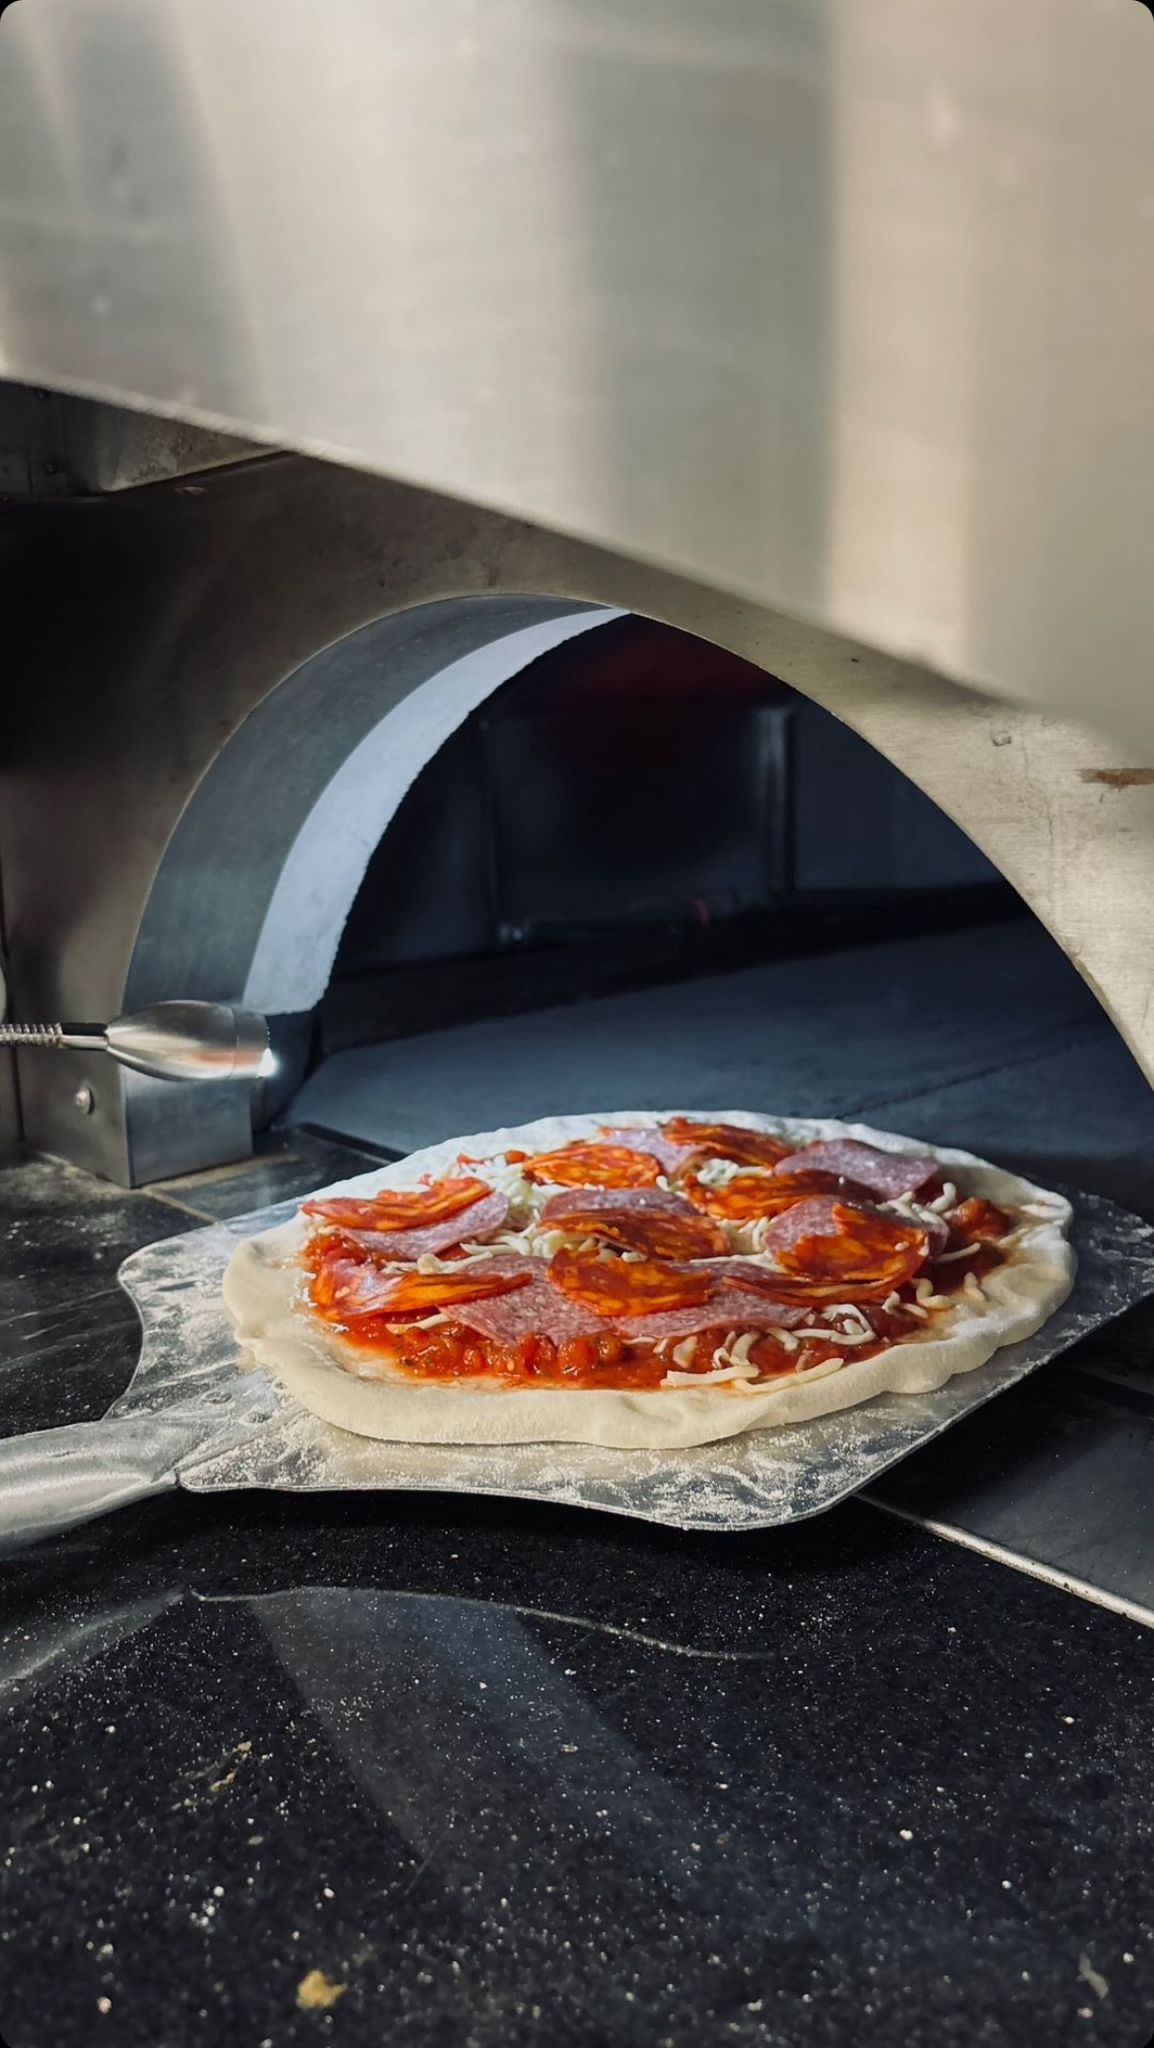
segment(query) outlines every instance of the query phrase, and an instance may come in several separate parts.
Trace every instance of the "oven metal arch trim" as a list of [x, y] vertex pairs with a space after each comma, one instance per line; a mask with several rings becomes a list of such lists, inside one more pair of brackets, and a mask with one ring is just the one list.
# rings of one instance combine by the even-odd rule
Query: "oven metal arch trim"
[[[1146, 940], [1154, 857], [1154, 777], [1120, 766], [1112, 743], [1081, 727], [987, 700], [925, 669], [600, 548], [432, 494], [298, 457], [278, 457], [204, 476], [194, 492], [173, 484], [79, 509], [68, 571], [72, 602], [31, 619], [26, 728], [10, 765], [0, 836], [12, 953], [13, 1014], [107, 1014], [131, 994], [237, 995], [249, 973], [200, 957], [205, 982], [162, 985], [138, 943], [161, 905], [156, 880], [215, 763], [278, 687], [362, 630], [402, 616], [433, 618], [433, 606], [539, 604], [559, 618], [584, 606], [638, 613], [727, 648], [803, 692], [858, 730], [952, 817], [1011, 882], [1083, 973], [1147, 1074], [1154, 1077], [1154, 964]], [[209, 1105], [183, 1107], [167, 1084], [119, 1084], [78, 1056], [67, 1074], [20, 1062], [26, 1138], [129, 1184], [189, 1168]], [[50, 598], [60, 583], [59, 528], [68, 511], [53, 511], [43, 587]], [[238, 880], [219, 847], [225, 879], [223, 925], [241, 921]], [[72, 1088], [86, 1079], [96, 1087], [97, 1113], [80, 1120], [71, 1109]], [[227, 1120], [233, 1157], [249, 1142], [240, 1113]], [[67, 834], [60, 834], [63, 799], [71, 798]], [[526, 624], [524, 612], [508, 614], [510, 631]], [[175, 1166], [174, 1132], [188, 1143]]]

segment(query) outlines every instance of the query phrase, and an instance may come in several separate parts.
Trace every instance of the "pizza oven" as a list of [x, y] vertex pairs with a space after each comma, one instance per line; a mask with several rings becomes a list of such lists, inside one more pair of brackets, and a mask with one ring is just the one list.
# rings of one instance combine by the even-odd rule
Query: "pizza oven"
[[[843, 958], [862, 1005], [835, 1061], [852, 1097], [892, 1100], [920, 1029], [935, 1041], [911, 1088], [984, 1084], [1000, 1139], [1012, 1104], [1026, 1150], [1071, 1119], [1071, 1159], [1139, 1147], [1154, 1053], [1154, 972], [1147, 942], [1154, 808], [1145, 671], [1154, 599], [1138, 537], [1151, 528], [1145, 279], [1149, 135], [1142, 8], [1085, 9], [1055, 25], [1042, 72], [1033, 10], [826, 10], [726, 6], [706, 33], [690, 5], [668, 10], [497, 7], [482, 33], [400, 6], [358, 12], [336, 59], [310, 9], [249, 8], [118, 5], [114, 62], [78, 0], [5, 11], [0, 113], [12, 199], [0, 228], [0, 473], [7, 685], [0, 836], [9, 1022], [99, 1024], [166, 999], [238, 1000], [272, 1018], [280, 1072], [255, 1105], [259, 1128], [306, 1115], [344, 1128], [355, 1091], [398, 1104], [356, 1112], [364, 1138], [407, 1143], [414, 1082], [477, 1031], [480, 1101], [445, 1072], [434, 1086], [470, 1119], [502, 1063], [513, 1095], [586, 1100], [602, 1018], [600, 1088], [652, 1038], [654, 1075], [680, 1096], [833, 1101], [804, 1017], [833, 1016], [818, 962]], [[2, 1079], [4, 1134], [133, 1187], [248, 1157], [254, 1108], [247, 1086], [159, 1081], [87, 1052], [22, 1051]], [[785, 1042], [720, 1055], [726, 1017], [797, 1019]], [[1021, 1048], [1073, 1065], [1007, 1078]], [[891, 1072], [868, 1051], [884, 1017]]]

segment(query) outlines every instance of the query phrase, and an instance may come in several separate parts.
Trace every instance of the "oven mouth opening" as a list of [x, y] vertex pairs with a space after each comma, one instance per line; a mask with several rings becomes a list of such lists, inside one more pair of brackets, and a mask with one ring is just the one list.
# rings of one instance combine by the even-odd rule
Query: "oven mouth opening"
[[763, 670], [672, 628], [631, 616], [599, 613], [518, 667], [472, 707], [415, 772], [363, 866], [316, 1002], [272, 1016], [279, 1075], [259, 1092], [256, 1123], [281, 1138], [301, 1125], [392, 1158], [447, 1136], [586, 1109], [711, 1108], [841, 1116], [994, 1155], [1041, 1180], [1082, 1184], [1139, 1206], [1150, 1201], [1133, 1133], [1154, 1128], [1148, 1087], [1085, 983], [1013, 889], [967, 837], [894, 764], [824, 709]]
[[[671, 623], [556, 590], [582, 581], [536, 563], [528, 588], [417, 599], [430, 574], [419, 560], [402, 573], [392, 610], [378, 588], [333, 602], [328, 643], [304, 605], [291, 665], [244, 625], [229, 643], [229, 667], [170, 735], [139, 677], [116, 710], [106, 745], [136, 743], [149, 772], [146, 834], [83, 836], [67, 902], [50, 895], [68, 869], [41, 862], [51, 900], [33, 935], [25, 915], [12, 954], [15, 1017], [58, 1014], [40, 999], [59, 992], [66, 1016], [132, 1014], [175, 997], [242, 1004], [271, 1018], [277, 1071], [262, 1088], [159, 1082], [71, 1053], [72, 1069], [19, 1059], [25, 1139], [130, 1187], [160, 1183], [247, 1158], [258, 1142], [283, 1148], [306, 1122], [392, 1154], [444, 1136], [557, 1110], [683, 1107], [862, 1117], [1146, 1206], [1152, 1094], [1126, 1047], [1150, 1064], [1141, 972], [1126, 972], [1126, 942], [1143, 928], [1133, 865], [1107, 891], [1093, 862], [1109, 861], [1119, 825], [1139, 844], [1149, 792], [1102, 781], [1103, 742], [806, 630], [674, 587], [655, 595]], [[42, 851], [45, 833], [29, 799], [19, 829]], [[90, 927], [113, 938], [106, 959], [89, 940]], [[614, 591], [634, 595], [621, 564]]]

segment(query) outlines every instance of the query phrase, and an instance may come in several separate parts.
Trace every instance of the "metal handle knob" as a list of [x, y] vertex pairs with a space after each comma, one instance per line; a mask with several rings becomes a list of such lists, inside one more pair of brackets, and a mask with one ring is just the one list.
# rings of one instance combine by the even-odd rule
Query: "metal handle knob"
[[259, 1013], [232, 1005], [189, 1000], [162, 1002], [115, 1020], [106, 1026], [20, 1023], [0, 1024], [0, 1044], [24, 1050], [34, 1048], [103, 1050], [125, 1067], [159, 1078], [186, 1080], [255, 1079], [273, 1070], [267, 1021]]

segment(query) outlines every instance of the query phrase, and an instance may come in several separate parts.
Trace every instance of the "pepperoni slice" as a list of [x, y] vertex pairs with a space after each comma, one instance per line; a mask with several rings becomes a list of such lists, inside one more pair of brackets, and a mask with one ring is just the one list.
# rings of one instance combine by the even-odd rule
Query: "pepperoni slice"
[[708, 1270], [653, 1261], [634, 1262], [565, 1250], [555, 1254], [549, 1265], [549, 1279], [573, 1300], [603, 1316], [638, 1316], [696, 1305], [708, 1300], [716, 1285]]
[[316, 1264], [310, 1291], [314, 1307], [350, 1321], [365, 1317], [422, 1315], [518, 1289], [534, 1278], [531, 1268], [478, 1261], [454, 1271], [424, 1273], [413, 1270], [398, 1272], [382, 1268], [370, 1259], [353, 1257], [335, 1246], [329, 1254], [322, 1252]]
[[697, 1212], [688, 1201], [675, 1194], [649, 1189], [625, 1190], [603, 1189], [568, 1193], [552, 1197], [542, 1208], [540, 1222], [554, 1224], [574, 1233], [598, 1237], [607, 1242], [660, 1259], [693, 1259], [724, 1255], [729, 1248], [724, 1230]]
[[794, 1172], [815, 1170], [828, 1172], [859, 1183], [875, 1200], [890, 1201], [926, 1190], [940, 1178], [940, 1163], [930, 1156], [886, 1151], [858, 1140], [846, 1139], [816, 1142], [794, 1153], [782, 1171]]
[[711, 1215], [733, 1223], [749, 1222], [778, 1215], [799, 1201], [816, 1194], [836, 1194], [847, 1201], [870, 1200], [868, 1191], [855, 1183], [842, 1181], [836, 1174], [817, 1171], [795, 1173], [739, 1173], [722, 1186], [710, 1187], [691, 1175], [684, 1189], [693, 1203]]
[[638, 1150], [632, 1146], [591, 1141], [575, 1141], [551, 1152], [535, 1155], [524, 1163], [522, 1172], [531, 1182], [569, 1186], [621, 1188], [653, 1186], [665, 1170], [657, 1157]]
[[415, 1260], [427, 1253], [447, 1252], [465, 1240], [486, 1238], [501, 1227], [508, 1217], [509, 1203], [504, 1195], [494, 1190], [459, 1214], [442, 1222], [416, 1228], [383, 1232], [353, 1228], [329, 1221], [324, 1228], [338, 1233], [344, 1240], [390, 1261]]
[[371, 1197], [308, 1201], [301, 1205], [303, 1213], [344, 1228], [370, 1231], [383, 1234], [439, 1224], [456, 1217], [492, 1192], [487, 1183], [471, 1176], [445, 1178], [425, 1188], [406, 1190], [383, 1189]]
[[786, 1140], [768, 1133], [722, 1122], [699, 1121], [681, 1116], [668, 1119], [662, 1127], [665, 1136], [677, 1143], [691, 1146], [695, 1151], [714, 1157], [722, 1157], [743, 1165], [772, 1167], [791, 1154], [792, 1148]]
[[848, 1203], [831, 1196], [819, 1196], [797, 1203], [772, 1221], [765, 1234], [765, 1245], [786, 1273], [803, 1280], [891, 1291], [912, 1278], [926, 1259], [930, 1241], [925, 1229], [865, 1206]]
[[742, 1287], [722, 1286], [703, 1305], [639, 1315], [625, 1315], [617, 1319], [615, 1326], [626, 1338], [658, 1341], [664, 1337], [682, 1337], [713, 1329], [720, 1332], [737, 1329], [788, 1329], [813, 1313], [813, 1304], [791, 1305], [765, 1298]]

